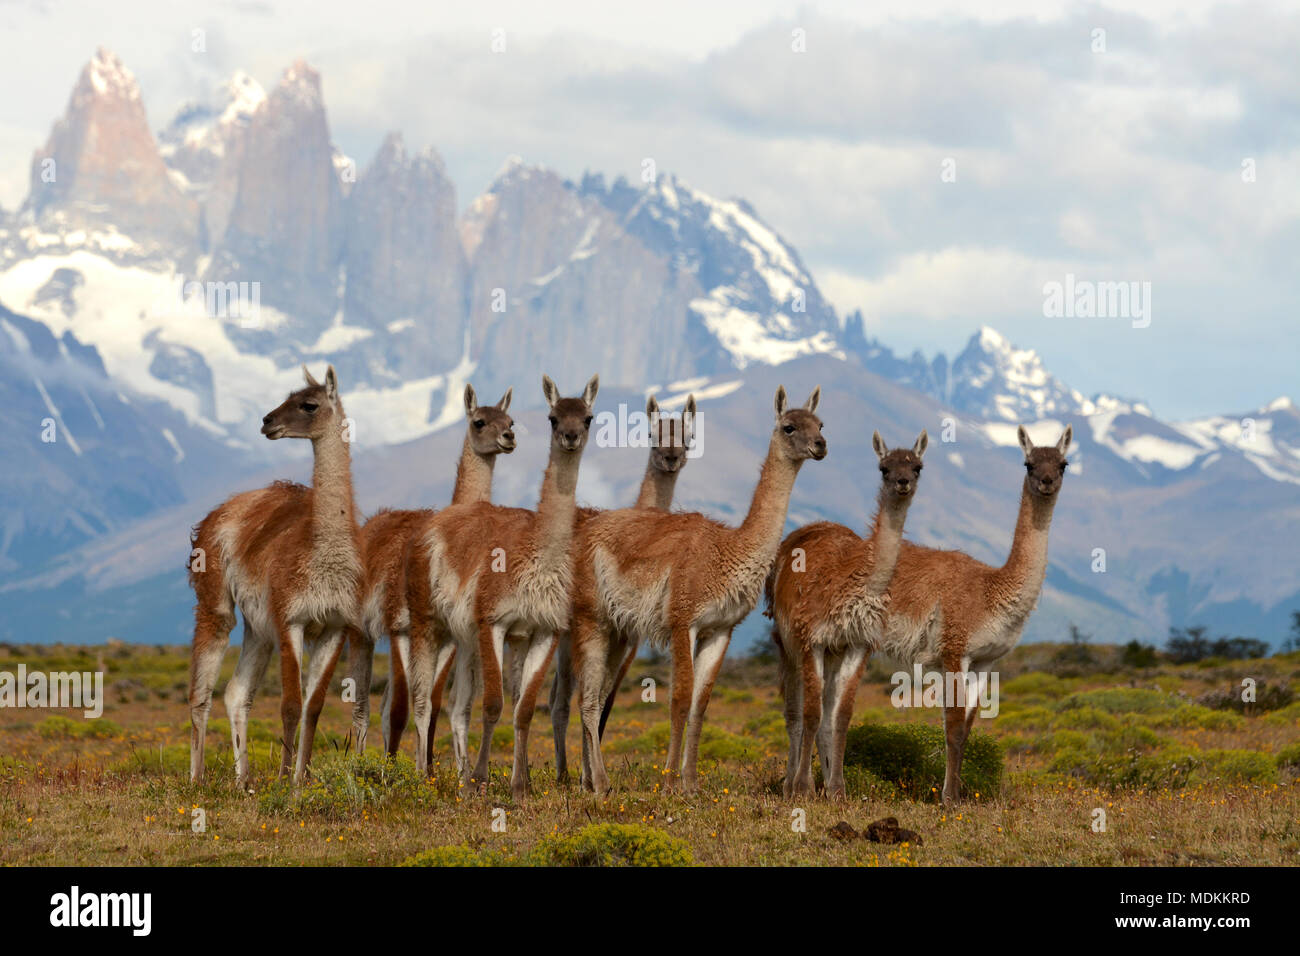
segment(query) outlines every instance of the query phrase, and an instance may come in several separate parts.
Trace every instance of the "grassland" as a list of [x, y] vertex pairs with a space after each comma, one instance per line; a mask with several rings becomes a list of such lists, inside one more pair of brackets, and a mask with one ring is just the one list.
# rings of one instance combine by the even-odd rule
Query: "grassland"
[[[115, 645], [93, 648], [0, 646], [0, 671], [104, 670], [107, 699], [102, 719], [88, 722], [79, 712], [0, 708], [0, 863], [7, 865], [393, 865], [425, 852], [425, 862], [514, 863], [591, 861], [580, 834], [591, 824], [629, 824], [628, 834], [659, 861], [718, 865], [1296, 865], [1300, 858], [1300, 703], [1284, 703], [1300, 682], [1300, 653], [1257, 660], [1124, 668], [1117, 648], [1098, 646], [1076, 661], [1077, 647], [1021, 646], [1001, 663], [1000, 715], [976, 725], [994, 738], [1003, 761], [999, 783], [949, 810], [935, 803], [924, 776], [891, 779], [890, 767], [849, 768], [849, 802], [782, 799], [785, 738], [772, 661], [729, 659], [713, 697], [701, 753], [702, 784], [695, 797], [664, 790], [662, 768], [667, 739], [667, 668], [660, 662], [638, 662], [610, 719], [605, 746], [615, 791], [605, 800], [556, 783], [548, 713], [540, 707], [530, 740], [534, 797], [523, 806], [511, 803], [507, 780], [513, 732], [505, 725], [494, 735], [493, 778], [484, 794], [462, 790], [449, 766], [446, 715], [439, 722], [438, 765], [432, 779], [419, 779], [409, 757], [379, 758], [377, 716], [367, 755], [359, 760], [345, 738], [348, 708], [335, 692], [322, 718], [312, 784], [297, 789], [275, 777], [281, 755], [277, 676], [273, 667], [255, 704], [250, 732], [255, 792], [235, 791], [225, 708], [217, 701], [208, 733], [208, 783], [188, 783], [187, 649]], [[915, 722], [939, 727], [936, 710], [890, 706], [889, 664], [876, 663], [863, 681], [855, 721], [880, 729]], [[842, 820], [858, 829], [889, 815], [922, 839], [891, 845], [834, 837], [828, 830]], [[1234, 706], [1244, 677], [1260, 681], [1260, 705]], [[658, 680], [657, 701], [642, 701], [641, 678]], [[376, 665], [376, 693], [386, 681], [386, 659]], [[577, 726], [570, 730], [570, 763], [577, 762]], [[1095, 829], [1099, 809], [1105, 813], [1105, 831]], [[206, 826], [195, 832], [196, 809]]]

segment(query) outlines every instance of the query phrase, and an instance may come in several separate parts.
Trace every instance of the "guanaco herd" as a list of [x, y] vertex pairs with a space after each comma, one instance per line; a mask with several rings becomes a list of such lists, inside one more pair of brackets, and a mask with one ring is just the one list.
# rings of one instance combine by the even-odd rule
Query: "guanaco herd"
[[[493, 732], [508, 688], [513, 701], [514, 757], [510, 790], [518, 802], [528, 794], [528, 732], [546, 671], [556, 659], [550, 706], [558, 777], [568, 782], [567, 727], [575, 688], [581, 727], [581, 786], [602, 795], [611, 788], [599, 745], [613, 701], [642, 641], [671, 653], [670, 739], [664, 782], [692, 793], [698, 786], [698, 752], [707, 703], [733, 631], [765, 593], [779, 659], [789, 751], [784, 787], [786, 797], [812, 793], [812, 743], [817, 742], [827, 796], [845, 796], [843, 758], [857, 685], [871, 652], [945, 670], [958, 692], [944, 699], [947, 760], [942, 800], [957, 802], [962, 754], [992, 662], [1011, 650], [1036, 604], [1045, 575], [1049, 527], [1073, 432], [1068, 425], [1055, 446], [1035, 447], [1023, 427], [1018, 430], [1026, 471], [1011, 552], [1003, 567], [990, 567], [961, 552], [925, 548], [903, 540], [904, 521], [919, 482], [929, 437], [923, 430], [910, 449], [888, 449], [878, 431], [871, 437], [881, 473], [877, 512], [866, 538], [839, 524], [818, 521], [782, 538], [792, 489], [803, 462], [827, 454], [816, 387], [802, 407], [790, 406], [784, 386], [776, 390], [774, 428], [747, 514], [735, 528], [696, 512], [670, 511], [676, 482], [692, 445], [697, 408], [692, 394], [680, 418], [661, 415], [654, 396], [649, 397], [650, 458], [634, 507], [604, 511], [577, 506], [574, 493], [594, 414], [599, 378], [593, 376], [579, 397], [562, 397], [550, 377], [542, 377], [552, 436], [537, 510], [503, 507], [490, 501], [495, 459], [515, 449], [510, 389], [495, 405], [479, 405], [472, 385], [464, 393], [467, 428], [451, 503], [441, 510], [382, 510], [360, 525], [352, 490], [349, 443], [335, 370], [330, 367], [322, 384], [305, 369], [306, 384], [263, 418], [267, 439], [308, 438], [315, 453], [311, 488], [287, 482], [235, 495], [207, 515], [192, 532], [189, 579], [197, 597], [190, 680], [191, 780], [201, 780], [211, 697], [238, 608], [244, 619], [243, 647], [225, 693], [238, 785], [249, 784], [247, 714], [274, 650], [279, 652], [284, 747], [280, 772], [301, 780], [308, 770], [318, 717], [345, 641], [355, 696], [351, 729], [358, 751], [367, 743], [372, 657], [381, 637], [391, 640], [391, 674], [381, 707], [384, 749], [395, 754], [408, 719], [415, 724], [417, 767], [430, 769], [436, 720], [449, 681], [452, 756], [465, 784], [486, 782]], [[477, 757], [471, 765], [468, 734], [474, 699], [481, 698], [482, 734]]]

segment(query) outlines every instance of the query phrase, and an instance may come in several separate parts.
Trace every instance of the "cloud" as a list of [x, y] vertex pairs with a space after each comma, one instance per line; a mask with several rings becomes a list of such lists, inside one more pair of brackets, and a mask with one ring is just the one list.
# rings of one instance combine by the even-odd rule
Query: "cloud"
[[[946, 0], [921, 0], [900, 8], [830, 0], [794, 13], [774, 0], [619, 9], [588, 1], [544, 6], [508, 1], [470, 10], [405, 11], [384, 0], [362, 6], [327, 0], [316, 17], [226, 7], [211, 15], [142, 0], [156, 15], [131, 30], [90, 6], [82, 20], [55, 31], [48, 15], [28, 14], [45, 38], [0, 67], [6, 87], [41, 91], [15, 104], [1, 152], [0, 192], [25, 181], [31, 150], [42, 141], [84, 59], [99, 41], [116, 47], [141, 78], [154, 124], [224, 73], [242, 66], [269, 86], [292, 58], [304, 54], [321, 68], [333, 135], [344, 150], [366, 165], [388, 130], [400, 128], [413, 148], [433, 144], [441, 154], [466, 206], [512, 153], [576, 179], [588, 169], [635, 179], [646, 156], [708, 193], [742, 196], [794, 245], [837, 309], [866, 308], [883, 339], [904, 348], [954, 349], [980, 321], [1019, 331], [1021, 344], [1063, 357], [1062, 377], [1084, 390], [1140, 391], [1116, 377], [1150, 368], [1199, 366], [1207, 357], [1242, 355], [1240, 366], [1195, 386], [1170, 376], [1149, 376], [1152, 403], [1172, 411], [1250, 406], [1292, 388], [1298, 337], [1258, 347], [1292, 320], [1300, 286], [1294, 266], [1300, 230], [1300, 92], [1293, 50], [1300, 48], [1300, 14], [1282, 4], [1222, 5], [1204, 0], [1153, 0], [1122, 12], [1095, 4], [1026, 0], [974, 8]], [[1107, 343], [1105, 331], [1031, 322], [1043, 281], [1070, 272], [1102, 280], [1151, 279], [1159, 311], [1150, 336]], [[186, 47], [193, 25], [209, 28], [209, 59], [196, 62]], [[507, 29], [507, 52], [491, 53], [489, 30]], [[1242, 336], [1266, 353], [1247, 371]], [[806, 30], [806, 53], [790, 49], [795, 28]], [[1105, 53], [1091, 49], [1095, 29], [1105, 29]], [[1256, 179], [1242, 181], [1247, 160]]]

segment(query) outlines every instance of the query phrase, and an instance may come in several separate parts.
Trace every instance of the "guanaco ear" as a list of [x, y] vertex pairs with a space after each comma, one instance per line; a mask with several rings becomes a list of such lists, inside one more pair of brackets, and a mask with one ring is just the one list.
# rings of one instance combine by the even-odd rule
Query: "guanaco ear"
[[882, 462], [888, 453], [888, 449], [878, 430], [874, 430], [872, 438], [872, 445], [873, 449]]
[[544, 374], [543, 377], [543, 392], [549, 406], [553, 408], [561, 398], [557, 387], [551, 378]]
[[338, 389], [336, 372], [331, 363], [328, 367], [325, 379], [325, 385], [327, 397], [331, 402], [336, 402], [338, 398]]
[[1027, 461], [1034, 447], [1032, 441], [1023, 425], [1020, 425], [1017, 432], [1018, 440]]
[[684, 407], [682, 420], [683, 426], [683, 445], [688, 448], [696, 435], [697, 400], [692, 392], [688, 397]]
[[502, 411], [507, 411], [510, 405], [512, 397], [512, 386], [507, 388], [506, 392], [496, 405], [497, 408]]
[[780, 419], [787, 409], [788, 399], [787, 393], [784, 385], [779, 385], [775, 395], [774, 406], [777, 419]]
[[1067, 425], [1056, 446], [1061, 455], [1065, 455], [1072, 441], [1072, 425]]
[[464, 404], [467, 417], [472, 417], [475, 410], [478, 406], [475, 391], [471, 384], [467, 383], [464, 392]]
[[597, 373], [590, 379], [585, 388], [583, 394], [583, 399], [589, 408], [593, 407], [597, 394], [599, 386], [599, 378]]
[[820, 386], [816, 386], [806, 402], [804, 408], [810, 412], [815, 412], [819, 404], [821, 395]]
[[647, 397], [646, 408], [646, 416], [653, 421], [659, 413], [659, 406], [655, 396], [652, 394]]
[[926, 430], [923, 430], [918, 437], [912, 449], [913, 453], [922, 458], [928, 446], [928, 434]]
[[313, 387], [320, 385], [320, 382], [315, 379], [310, 372], [305, 364], [302, 367], [302, 369], [306, 384]]

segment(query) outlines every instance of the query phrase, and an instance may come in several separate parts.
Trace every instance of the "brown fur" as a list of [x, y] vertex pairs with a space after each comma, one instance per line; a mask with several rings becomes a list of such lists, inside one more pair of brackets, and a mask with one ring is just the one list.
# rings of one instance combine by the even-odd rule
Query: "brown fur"
[[[698, 407], [692, 393], [687, 399], [680, 419], [661, 415], [657, 399], [652, 395], [647, 398], [646, 414], [654, 431], [646, 469], [639, 491], [635, 507], [667, 510], [671, 505], [677, 479], [688, 460], [687, 453], [692, 443]], [[568, 782], [567, 749], [567, 728], [570, 712], [570, 700], [576, 677], [572, 667], [572, 635], [567, 631], [560, 637], [556, 656], [557, 664], [550, 697], [550, 703], [555, 750], [557, 780], [562, 783]], [[601, 737], [617, 693], [637, 653], [640, 634], [615, 635], [617, 646], [610, 651], [621, 656], [621, 662], [603, 704], [599, 730]], [[592, 508], [579, 508], [575, 530], [579, 551], [583, 550], [587, 523], [602, 511]], [[584, 757], [582, 768], [583, 787], [590, 787], [590, 762]]]
[[[811, 751], [814, 735], [821, 731], [823, 767], [828, 793], [843, 796], [842, 760], [843, 736], [851, 716], [857, 681], [841, 679], [856, 674], [866, 651], [878, 641], [885, 616], [885, 595], [898, 559], [906, 514], [917, 488], [928, 437], [923, 431], [911, 450], [888, 450], [877, 431], [873, 437], [882, 477], [877, 510], [869, 536], [863, 539], [843, 525], [820, 521], [793, 532], [782, 544], [766, 584], [767, 614], [774, 619], [773, 637], [777, 645], [790, 749], [785, 782], [786, 797], [811, 790]], [[833, 713], [823, 718], [823, 697]]]
[[[889, 615], [883, 645], [892, 655], [930, 665], [939, 664], [949, 674], [978, 674], [1013, 647], [1037, 602], [1046, 571], [1047, 541], [1051, 519], [1067, 466], [1066, 456], [1073, 432], [1068, 426], [1056, 446], [1033, 447], [1023, 426], [1018, 430], [1026, 467], [1016, 528], [1009, 556], [1001, 567], [991, 567], [959, 551], [943, 551], [910, 544], [903, 545], [889, 592]], [[976, 702], [945, 701], [947, 760], [943, 800], [949, 804], [959, 800], [959, 773], [964, 743], [977, 713]]]
[[[364, 752], [369, 723], [369, 694], [373, 657], [378, 640], [387, 635], [390, 639], [390, 679], [383, 698], [383, 734], [387, 753], [396, 754], [409, 712], [409, 694], [402, 655], [394, 642], [407, 628], [405, 556], [410, 536], [435, 512], [431, 509], [397, 510], [381, 509], [364, 524], [359, 535], [365, 574], [361, 600], [362, 627], [348, 629], [347, 634], [356, 698], [353, 713], [353, 735], [359, 752]], [[489, 500], [496, 456], [514, 451], [513, 419], [508, 413], [513, 391], [509, 388], [496, 405], [478, 405], [474, 388], [467, 383], [464, 394], [467, 426], [452, 497], [452, 505]], [[329, 680], [333, 669], [331, 665], [324, 679]], [[434, 709], [441, 705], [435, 694]]]
[[[672, 652], [673, 681], [670, 714], [672, 732], [666, 769], [675, 774], [680, 768], [685, 788], [695, 788], [699, 736], [709, 694], [733, 627], [754, 607], [777, 549], [794, 480], [804, 459], [825, 457], [826, 446], [815, 411], [821, 392], [816, 389], [804, 408], [788, 409], [783, 386], [776, 396], [776, 423], [749, 511], [739, 528], [728, 527], [697, 513], [667, 513], [638, 509], [605, 512], [586, 524], [576, 567], [573, 624], [574, 665], [582, 690], [583, 747], [591, 762], [592, 788], [602, 794], [609, 786], [598, 744], [600, 713], [621, 660], [610, 652], [613, 634], [636, 631]], [[696, 657], [702, 669], [696, 684]]]
[[[332, 366], [323, 385], [306, 373], [307, 384], [264, 418], [262, 432], [269, 438], [309, 438], [313, 443], [315, 458], [312, 489], [285, 481], [232, 497], [204, 518], [192, 534], [191, 547], [204, 553], [204, 570], [200, 573], [192, 556], [189, 580], [197, 596], [190, 682], [192, 780], [203, 777], [203, 744], [213, 688], [239, 605], [245, 616], [245, 637], [236, 674], [226, 689], [239, 784], [247, 782], [246, 711], [265, 668], [271, 644], [280, 646], [284, 743], [281, 773], [287, 773], [294, 757], [294, 742], [302, 711], [301, 658], [305, 645], [321, 643], [313, 655], [312, 674], [336, 656], [343, 628], [356, 622], [358, 589], [362, 574], [350, 472], [349, 448], [343, 434], [345, 419]], [[301, 774], [309, 757], [314, 719], [302, 724], [303, 737], [297, 772]]]
[[[407, 550], [407, 595], [411, 628], [411, 694], [420, 743], [416, 764], [427, 767], [430, 690], [440, 677], [435, 657], [450, 640], [473, 647], [465, 628], [477, 626], [477, 658], [464, 656], [468, 647], [460, 647], [454, 691], [457, 701], [453, 721], [453, 739], [458, 742], [457, 759], [467, 778], [484, 781], [493, 730], [502, 710], [504, 685], [498, 640], [523, 638], [525, 656], [541, 663], [525, 674], [513, 716], [516, 739], [512, 791], [516, 799], [524, 799], [528, 786], [526, 741], [537, 691], [554, 648], [555, 636], [567, 626], [576, 505], [574, 500], [579, 462], [587, 441], [598, 380], [593, 376], [582, 398], [561, 398], [550, 379], [543, 378], [552, 432], [551, 452], [536, 512], [481, 503], [452, 506], [426, 519]], [[482, 677], [484, 730], [477, 764], [471, 776], [463, 746], [463, 719], [467, 719], [474, 664]]]

